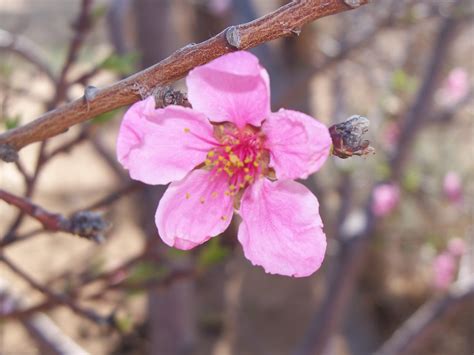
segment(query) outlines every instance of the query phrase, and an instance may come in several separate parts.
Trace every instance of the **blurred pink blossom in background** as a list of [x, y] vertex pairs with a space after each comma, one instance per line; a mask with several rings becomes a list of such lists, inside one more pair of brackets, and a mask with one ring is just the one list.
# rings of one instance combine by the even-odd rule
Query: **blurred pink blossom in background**
[[452, 70], [447, 77], [438, 93], [441, 104], [448, 106], [454, 105], [461, 101], [469, 92], [469, 78], [468, 74], [466, 70], [458, 67]]
[[445, 176], [443, 182], [443, 192], [448, 200], [454, 203], [458, 203], [462, 201], [462, 182], [459, 174], [453, 171], [449, 171]]
[[454, 280], [457, 267], [456, 263], [456, 259], [449, 251], [445, 251], [436, 257], [433, 264], [434, 274], [433, 286], [437, 289], [444, 290], [448, 288]]
[[375, 216], [380, 217], [384, 216], [388, 214], [398, 205], [400, 197], [400, 191], [398, 186], [394, 184], [390, 183], [386, 183], [377, 186], [374, 188], [372, 204], [372, 210]]
[[447, 250], [454, 256], [459, 257], [463, 255], [467, 250], [465, 242], [462, 239], [458, 238], [452, 238], [448, 243]]
[[219, 16], [223, 15], [231, 9], [232, 1], [233, 0], [209, 0], [208, 3], [208, 7], [209, 9], [214, 15]]
[[446, 290], [455, 280], [460, 258], [466, 251], [466, 246], [464, 241], [459, 238], [453, 238], [448, 243], [446, 249], [435, 258], [433, 264], [433, 286], [437, 289], [442, 290]]

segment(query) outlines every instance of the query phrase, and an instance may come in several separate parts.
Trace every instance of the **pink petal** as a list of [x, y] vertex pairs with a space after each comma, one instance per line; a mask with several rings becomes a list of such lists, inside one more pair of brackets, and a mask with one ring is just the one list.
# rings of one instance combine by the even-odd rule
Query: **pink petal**
[[255, 265], [263, 266], [266, 272], [276, 274], [299, 277], [308, 276], [318, 270], [323, 260], [326, 248], [326, 238], [322, 229], [323, 225], [319, 213], [319, 204], [317, 198], [305, 187], [301, 184], [290, 180], [273, 182], [262, 178], [246, 191], [242, 199], [240, 213], [243, 220], [239, 228], [238, 238], [243, 247], [245, 256]]
[[216, 122], [230, 121], [241, 127], [248, 123], [258, 127], [270, 112], [270, 101], [269, 80], [267, 72], [260, 66], [257, 58], [249, 52], [240, 51], [228, 54], [218, 58], [205, 65], [193, 69], [187, 76], [186, 81], [188, 89], [188, 97], [194, 109], [207, 115], [210, 120]]
[[117, 154], [119, 162], [129, 171], [132, 178], [150, 184], [164, 184], [182, 179], [193, 168], [204, 161], [207, 153], [213, 146], [214, 140], [212, 126], [205, 116], [191, 109], [178, 106], [169, 106], [164, 109], [154, 109], [154, 98], [150, 98], [135, 104], [126, 112], [120, 128], [117, 143]]
[[320, 168], [326, 160], [330, 153], [330, 148], [332, 143], [328, 128], [323, 124], [309, 116], [299, 112], [290, 110], [280, 109], [277, 113], [272, 113], [264, 123], [262, 127], [267, 139], [266, 143], [266, 147], [270, 150], [271, 156], [270, 166], [274, 168], [279, 179], [285, 179], [306, 178]]
[[192, 171], [185, 179], [171, 184], [160, 201], [156, 214], [155, 220], [160, 236], [167, 245], [186, 250], [190, 249], [223, 232], [230, 223], [233, 211], [233, 199], [224, 194], [228, 187], [227, 178], [223, 175], [217, 176], [213, 173], [202, 169]]

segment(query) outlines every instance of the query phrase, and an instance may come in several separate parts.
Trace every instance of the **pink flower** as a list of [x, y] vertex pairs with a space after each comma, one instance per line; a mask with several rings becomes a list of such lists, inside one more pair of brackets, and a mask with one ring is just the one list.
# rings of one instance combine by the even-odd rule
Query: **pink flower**
[[190, 72], [186, 79], [189, 100], [194, 109], [172, 106], [156, 110], [153, 97], [134, 104], [125, 115], [119, 133], [117, 145], [118, 160], [128, 169], [132, 178], [150, 184], [170, 184], [159, 204], [155, 219], [159, 234], [167, 245], [186, 250], [194, 247], [223, 232], [229, 225], [235, 208], [242, 220], [237, 234], [245, 255], [255, 265], [260, 265], [269, 273], [301, 277], [310, 275], [320, 267], [325, 253], [326, 241], [317, 198], [303, 185], [291, 180], [307, 177], [321, 167], [329, 155], [331, 140], [328, 130], [323, 124], [300, 112], [282, 109], [275, 113], [270, 112], [269, 78], [265, 69], [260, 66], [257, 58], [248, 52], [239, 51], [223, 56]]
[[441, 103], [448, 106], [457, 104], [460, 101], [468, 94], [469, 90], [469, 78], [468, 74], [466, 70], [462, 68], [455, 68], [449, 73], [442, 86], [439, 93]]
[[443, 190], [444, 194], [448, 199], [450, 201], [454, 203], [459, 203], [462, 199], [462, 184], [460, 176], [456, 172], [450, 171], [445, 175], [443, 183]]
[[375, 187], [373, 194], [372, 206], [372, 210], [375, 216], [380, 217], [384, 216], [390, 213], [398, 204], [400, 196], [400, 192], [398, 186], [391, 183], [385, 183], [387, 184], [382, 184]]

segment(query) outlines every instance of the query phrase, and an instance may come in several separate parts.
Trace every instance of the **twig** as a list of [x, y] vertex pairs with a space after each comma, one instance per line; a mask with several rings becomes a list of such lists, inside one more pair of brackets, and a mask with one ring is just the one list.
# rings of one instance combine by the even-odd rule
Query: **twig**
[[70, 299], [64, 295], [55, 293], [37, 282], [33, 279], [26, 273], [20, 269], [3, 254], [0, 254], [0, 262], [2, 262], [9, 267], [11, 271], [12, 271], [28, 283], [30, 286], [44, 294], [48, 299], [60, 304], [64, 305], [71, 309], [75, 313], [84, 317], [98, 324], [103, 325], [113, 325], [110, 317], [105, 318], [95, 313], [94, 311], [87, 309], [81, 307], [75, 303]]
[[[326, 296], [320, 309], [312, 321], [302, 341], [299, 345], [295, 353], [299, 355], [316, 354], [322, 354], [332, 336], [337, 330], [343, 318], [346, 307], [350, 299], [358, 276], [362, 270], [363, 260], [374, 233], [376, 223], [372, 213], [371, 204], [371, 195], [366, 204], [365, 210], [361, 214], [362, 221], [361, 227], [356, 230], [342, 226], [340, 233], [341, 246], [339, 256], [341, 262], [337, 264], [330, 281]], [[439, 79], [439, 72], [448, 52], [448, 46], [452, 43], [459, 26], [459, 20], [450, 17], [443, 20], [438, 33], [433, 50], [429, 56], [430, 60], [424, 75], [422, 86], [412, 107], [407, 115], [406, 123], [403, 129], [413, 131], [402, 133], [404, 139], [399, 141], [397, 150], [391, 161], [391, 178], [395, 181], [401, 177], [406, 146], [411, 146], [421, 126], [417, 120], [422, 120], [423, 113], [429, 109], [436, 86], [436, 79]], [[344, 224], [348, 225], [350, 214]]]
[[[290, 3], [265, 16], [248, 23], [230, 27], [214, 37], [199, 44], [186, 46], [159, 63], [132, 76], [103, 89], [97, 91], [96, 97], [87, 103], [81, 98], [52, 111], [46, 113], [27, 125], [11, 130], [0, 135], [0, 145], [6, 145], [18, 150], [31, 143], [44, 140], [63, 132], [73, 125], [114, 109], [134, 102], [145, 96], [155, 87], [166, 85], [182, 77], [190, 70], [222, 55], [238, 49], [247, 49], [262, 43], [285, 36], [290, 36], [305, 24], [319, 18], [352, 9], [353, 8], [340, 0], [299, 0]], [[369, 0], [361, 0], [359, 4], [364, 5]]]
[[[42, 353], [53, 354], [87, 354], [87, 352], [76, 343], [72, 339], [62, 332], [50, 318], [44, 314], [38, 312], [34, 312], [28, 317], [17, 318], [29, 332], [40, 347]], [[5, 282], [0, 278], [0, 302], [7, 302], [12, 305], [15, 309], [23, 304], [23, 300], [10, 292]], [[1, 311], [0, 317], [4, 314]]]
[[56, 87], [55, 95], [50, 104], [50, 107], [53, 108], [57, 106], [57, 104], [63, 100], [66, 94], [68, 86], [67, 79], [67, 75], [71, 67], [76, 60], [79, 51], [87, 33], [90, 29], [91, 25], [90, 12], [93, 0], [82, 0], [80, 13], [77, 19], [73, 25], [74, 30], [74, 35], [70, 43], [67, 55], [57, 82]]
[[0, 199], [18, 208], [25, 214], [29, 215], [39, 221], [46, 230], [55, 232], [60, 231], [77, 235], [95, 241], [101, 241], [103, 231], [104, 231], [107, 226], [98, 214], [92, 212], [86, 211], [79, 212], [72, 215], [71, 218], [67, 218], [60, 214], [50, 212], [24, 198], [12, 194], [4, 190], [0, 189]]
[[416, 311], [381, 347], [374, 355], [389, 355], [404, 354], [412, 350], [421, 338], [425, 338], [433, 333], [434, 328], [439, 321], [463, 305], [474, 300], [474, 282], [468, 283], [457, 283], [453, 285], [448, 293], [443, 298], [434, 298], [427, 302]]
[[56, 79], [50, 67], [47, 59], [36, 45], [26, 37], [12, 34], [0, 28], [0, 51], [8, 51], [16, 54], [35, 66], [38, 70], [49, 78], [52, 83], [56, 83]]
[[113, 203], [124, 196], [130, 193], [138, 190], [143, 185], [138, 182], [133, 181], [125, 186], [120, 188], [117, 190], [112, 192], [106, 196], [89, 205], [81, 210], [95, 210], [99, 209], [109, 205]]

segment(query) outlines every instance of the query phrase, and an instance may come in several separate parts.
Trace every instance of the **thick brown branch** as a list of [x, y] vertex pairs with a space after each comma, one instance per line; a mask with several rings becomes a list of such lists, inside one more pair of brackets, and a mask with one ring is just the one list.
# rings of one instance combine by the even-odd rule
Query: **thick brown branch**
[[[268, 41], [286, 36], [290, 36], [304, 25], [319, 18], [352, 9], [343, 0], [301, 0], [292, 2], [267, 15], [248, 23], [233, 26], [204, 42], [184, 47], [162, 61], [153, 66], [108, 87], [97, 91], [96, 96], [91, 100], [78, 99], [55, 110], [46, 113], [29, 124], [4, 133], [0, 135], [0, 146], [8, 146], [17, 150], [29, 144], [47, 139], [63, 132], [73, 125], [87, 120], [100, 114], [132, 103], [151, 93], [155, 87], [166, 85], [184, 76], [190, 69], [237, 49], [247, 49]], [[368, 0], [360, 0], [361, 5], [368, 3]], [[227, 39], [232, 39], [230, 44]]]

